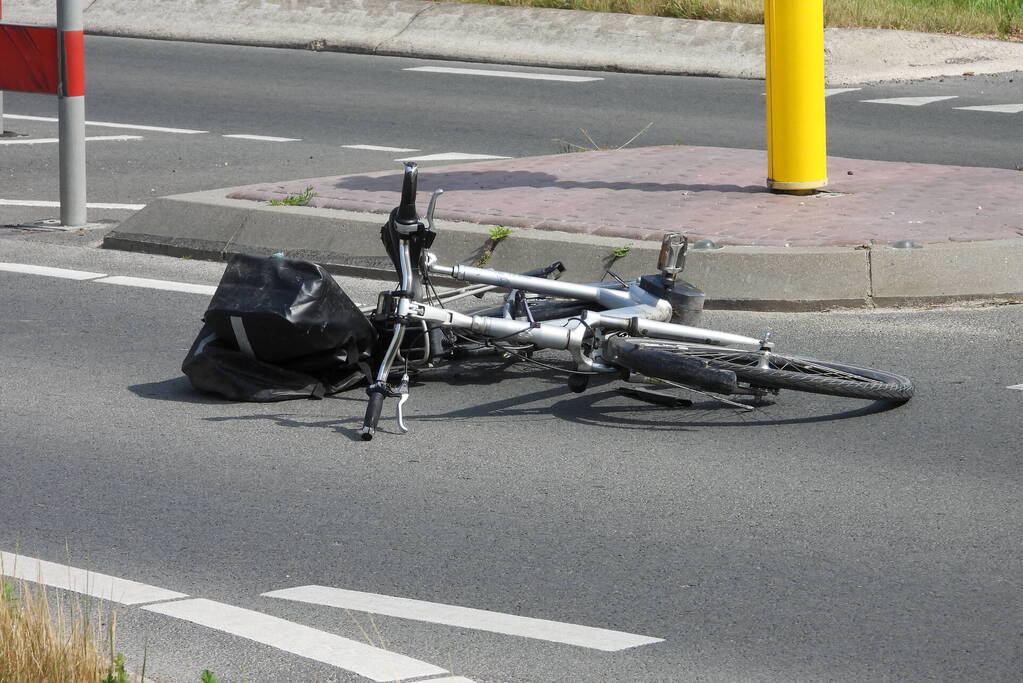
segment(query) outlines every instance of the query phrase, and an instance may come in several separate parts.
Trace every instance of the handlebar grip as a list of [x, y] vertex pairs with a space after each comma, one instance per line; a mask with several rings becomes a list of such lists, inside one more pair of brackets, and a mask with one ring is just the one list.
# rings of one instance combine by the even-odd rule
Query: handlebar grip
[[410, 162], [405, 165], [401, 197], [397, 212], [397, 219], [402, 222], [411, 223], [418, 220], [418, 215], [416, 209], [417, 182], [418, 180], [418, 169], [416, 164]]
[[385, 397], [384, 393], [380, 391], [371, 391], [364, 420], [361, 437], [365, 441], [373, 440], [372, 439], [380, 418]]

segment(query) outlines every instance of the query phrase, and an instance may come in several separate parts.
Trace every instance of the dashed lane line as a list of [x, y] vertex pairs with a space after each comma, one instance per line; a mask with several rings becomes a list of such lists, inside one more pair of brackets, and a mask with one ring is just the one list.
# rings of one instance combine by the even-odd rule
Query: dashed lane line
[[0, 263], [0, 271], [47, 276], [52, 277], [75, 280], [93, 280], [106, 277], [108, 274], [49, 267], [28, 264], [8, 263]]
[[1023, 104], [1002, 104], [1000, 105], [988, 105], [976, 106], [958, 107], [955, 109], [964, 110], [1003, 113], [1019, 113], [1023, 112]]
[[402, 148], [383, 146], [360, 144], [355, 145], [343, 145], [342, 148], [350, 149], [372, 151], [393, 152], [397, 153], [416, 152], [421, 150], [410, 148]]
[[[127, 124], [108, 122], [86, 121], [84, 125], [91, 126], [117, 128], [171, 133], [178, 134], [203, 134], [209, 131], [178, 128], [163, 127], [137, 124]], [[47, 122], [58, 122], [59, 118], [24, 115], [5, 114], [4, 118], [16, 120], [21, 120]]]
[[75, 280], [96, 282], [100, 283], [196, 294], [212, 295], [217, 290], [215, 286], [164, 280], [122, 276], [111, 276], [107, 274], [26, 264], [10, 263], [0, 263], [0, 271], [37, 275]]
[[0, 574], [86, 595], [124, 605], [136, 605], [189, 597], [185, 594], [100, 573], [12, 553], [0, 551]]
[[858, 91], [862, 88], [854, 87], [852, 88], [831, 88], [825, 89], [825, 97], [829, 97], [834, 95], [841, 94], [847, 92]]
[[930, 97], [906, 97], [882, 99], [877, 99], [861, 100], [861, 102], [872, 103], [888, 104], [906, 106], [922, 106], [940, 101], [952, 99], [957, 99], [957, 96], [934, 96]]
[[468, 75], [536, 80], [570, 82], [588, 82], [605, 80], [600, 77], [589, 77], [521, 72], [504, 71], [480, 69], [442, 67], [415, 67], [402, 69], [406, 71]]
[[[60, 202], [56, 201], [30, 200], [10, 200], [0, 199], [0, 206], [36, 207], [47, 208], [60, 208]], [[100, 203], [87, 203], [85, 208], [90, 209], [139, 210], [144, 209], [146, 205], [140, 204]]]
[[[59, 138], [37, 138], [35, 139], [18, 139], [0, 140], [0, 145], [23, 145], [46, 144], [52, 144], [59, 143]], [[131, 141], [145, 139], [141, 136], [125, 135], [119, 136], [88, 136], [83, 139], [87, 142], [104, 141]]]
[[266, 614], [202, 598], [145, 606], [144, 610], [184, 620], [277, 648], [297, 655], [345, 669], [375, 681], [396, 681], [448, 673], [448, 671], [429, 663]]
[[180, 292], [212, 295], [217, 290], [215, 286], [184, 283], [173, 281], [150, 279], [125, 276], [112, 276], [94, 280], [96, 283], [128, 286], [151, 289]]
[[452, 605], [348, 590], [323, 586], [311, 585], [267, 592], [262, 596], [290, 600], [413, 620], [561, 643], [611, 652], [663, 641], [664, 639], [611, 630]]
[[221, 137], [227, 138], [271, 142], [286, 142], [301, 141], [301, 139], [282, 137], [268, 136], [248, 134], [226, 134]]
[[456, 152], [449, 152], [422, 156], [401, 158], [394, 160], [399, 162], [416, 161], [416, 162], [431, 161], [479, 160], [486, 160], [507, 159], [511, 157], [479, 154], [472, 154]]
[[1014, 390], [1018, 390], [1023, 391], [1023, 384], [1018, 384], [1016, 385], [1012, 385], [1007, 387], [1007, 389]]

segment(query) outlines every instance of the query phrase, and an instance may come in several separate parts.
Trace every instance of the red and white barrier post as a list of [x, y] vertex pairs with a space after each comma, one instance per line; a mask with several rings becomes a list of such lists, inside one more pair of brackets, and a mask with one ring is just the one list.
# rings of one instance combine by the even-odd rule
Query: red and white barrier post
[[87, 222], [86, 197], [85, 118], [85, 76], [83, 11], [81, 0], [57, 0], [57, 29], [59, 36], [59, 65], [60, 81], [58, 93], [60, 199], [60, 216], [62, 225], [73, 227], [84, 226]]
[[51, 28], [0, 24], [0, 89], [58, 95], [60, 202], [60, 218], [63, 225], [77, 228], [86, 224], [86, 187], [84, 113], [85, 73], [83, 15], [82, 0], [57, 0], [57, 28]]
[[[4, 114], [3, 101], [3, 90], [0, 90], [0, 136], [3, 136], [5, 133]], [[2, 20], [2, 0], [0, 0], [0, 20]]]

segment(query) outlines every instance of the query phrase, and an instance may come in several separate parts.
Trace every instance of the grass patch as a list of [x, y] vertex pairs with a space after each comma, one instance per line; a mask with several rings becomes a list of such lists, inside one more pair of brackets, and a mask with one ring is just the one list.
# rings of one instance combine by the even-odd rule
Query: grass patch
[[510, 236], [514, 231], [510, 228], [499, 226], [489, 229], [489, 237], [480, 258], [475, 266], [482, 268], [488, 264], [498, 244]]
[[303, 192], [296, 194], [290, 194], [283, 199], [269, 200], [269, 204], [273, 206], [307, 206], [311, 200], [315, 195], [312, 186], [308, 186]]
[[[824, 0], [825, 23], [826, 27], [900, 29], [933, 33], [996, 36], [1004, 39], [1023, 40], [1023, 0]], [[464, 3], [583, 10], [742, 23], [763, 23], [763, 0], [457, 0]]]
[[616, 247], [611, 250], [611, 258], [616, 261], [625, 257], [631, 252], [632, 245], [625, 245]]
[[579, 129], [580, 133], [585, 137], [590, 146], [582, 145], [561, 139], [556, 139], [552, 140], [558, 145], [558, 153], [569, 153], [595, 151], [617, 151], [623, 149], [649, 130], [653, 123], [651, 122], [625, 142], [619, 145], [601, 144], [595, 141], [585, 129]]
[[[74, 601], [67, 608], [62, 600], [51, 600], [44, 589], [30, 587], [25, 581], [14, 585], [4, 581], [0, 593], [0, 681], [59, 681], [63, 683], [121, 683], [127, 681], [122, 658], [103, 653], [97, 618], [89, 609]], [[108, 640], [113, 643], [114, 621], [111, 615]]]
[[[101, 612], [93, 601], [70, 597], [66, 601], [60, 597], [51, 597], [44, 587], [24, 581], [13, 583], [3, 580], [0, 584], [0, 683], [131, 683], [145, 679], [146, 659], [143, 655], [142, 671], [136, 677], [126, 673], [124, 656], [115, 651], [116, 611]], [[201, 683], [221, 683], [210, 670], [204, 670], [200, 677]]]

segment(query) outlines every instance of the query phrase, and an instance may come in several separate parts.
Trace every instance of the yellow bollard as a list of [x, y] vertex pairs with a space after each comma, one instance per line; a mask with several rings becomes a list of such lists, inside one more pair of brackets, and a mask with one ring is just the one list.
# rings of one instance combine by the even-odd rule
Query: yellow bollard
[[766, 108], [767, 113], [768, 187], [773, 192], [805, 194], [827, 185], [823, 8], [823, 0], [765, 0]]

